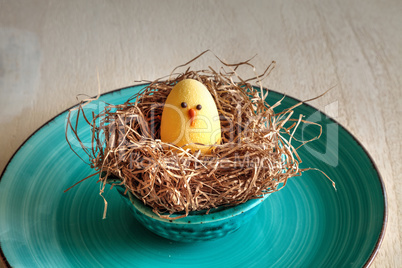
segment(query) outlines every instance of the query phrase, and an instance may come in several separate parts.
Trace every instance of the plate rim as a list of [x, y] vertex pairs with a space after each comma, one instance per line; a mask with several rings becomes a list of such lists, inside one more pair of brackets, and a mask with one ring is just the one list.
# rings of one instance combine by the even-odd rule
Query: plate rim
[[[369, 267], [375, 259], [384, 239], [386, 231], [388, 220], [388, 203], [386, 189], [384, 182], [377, 166], [373, 159], [367, 150], [363, 145], [354, 135], [335, 119], [319, 109], [308, 103], [300, 100], [297, 98], [293, 97], [281, 92], [263, 87], [258, 86], [259, 88], [279, 94], [296, 101], [301, 102], [305, 105], [318, 111], [339, 126], [350, 135], [357, 144], [362, 148], [364, 152], [368, 157], [373, 167], [377, 174], [380, 183], [383, 196], [384, 203], [384, 207], [383, 220], [381, 231], [374, 248], [366, 262], [362, 267]], [[79, 105], [79, 102], [62, 111], [48, 120], [40, 126], [25, 139], [18, 147], [9, 159], [1, 173], [0, 178], [0, 183], [9, 165], [16, 155], [20, 150], [28, 141], [32, 137], [41, 129], [50, 123], [62, 114]], [[145, 86], [151, 84], [148, 82], [142, 82], [144, 83], [135, 84], [105, 92], [98, 95], [91, 97], [94, 98], [115, 93], [126, 89], [141, 86]], [[0, 242], [0, 262], [6, 267], [12, 267], [9, 263], [3, 251]], [[256, 86], [252, 85], [253, 87], [258, 87]]]

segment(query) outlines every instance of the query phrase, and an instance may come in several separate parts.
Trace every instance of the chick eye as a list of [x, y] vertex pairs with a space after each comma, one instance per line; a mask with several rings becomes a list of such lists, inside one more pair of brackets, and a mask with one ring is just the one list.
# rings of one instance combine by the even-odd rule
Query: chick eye
[[199, 103], [196, 107], [197, 110], [201, 110], [202, 108], [202, 107]]
[[186, 102], [182, 102], [181, 105], [182, 108], [186, 108], [187, 107], [187, 103]]

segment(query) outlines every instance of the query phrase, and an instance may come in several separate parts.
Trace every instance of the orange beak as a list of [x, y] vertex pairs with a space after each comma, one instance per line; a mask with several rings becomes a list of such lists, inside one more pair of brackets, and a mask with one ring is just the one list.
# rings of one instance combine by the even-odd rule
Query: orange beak
[[193, 128], [195, 125], [195, 119], [194, 121], [196, 114], [196, 110], [191, 108], [191, 109], [188, 110], [188, 112], [190, 119], [190, 124]]

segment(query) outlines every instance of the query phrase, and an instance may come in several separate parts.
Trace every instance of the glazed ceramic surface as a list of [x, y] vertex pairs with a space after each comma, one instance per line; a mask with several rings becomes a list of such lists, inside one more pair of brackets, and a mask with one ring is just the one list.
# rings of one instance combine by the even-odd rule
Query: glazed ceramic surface
[[[323, 125], [323, 136], [298, 152], [303, 160], [302, 167], [316, 167], [326, 173], [336, 184], [336, 192], [328, 180], [318, 171], [307, 171], [300, 177], [290, 179], [284, 189], [269, 196], [261, 206], [252, 221], [245, 224], [237, 231], [221, 239], [206, 242], [190, 243], [174, 242], [160, 237], [147, 230], [133, 216], [115, 189], [105, 191], [104, 196], [108, 203], [107, 219], [102, 220], [104, 201], [99, 195], [99, 186], [94, 179], [88, 179], [66, 193], [62, 191], [93, 172], [70, 149], [65, 140], [65, 128], [66, 112], [59, 115], [43, 126], [28, 139], [15, 154], [4, 171], [0, 183], [0, 243], [2, 252], [8, 264], [14, 267], [118, 267], [122, 266], [141, 267], [361, 267], [371, 262], [383, 237], [386, 220], [386, 198], [381, 179], [372, 161], [360, 144], [341, 126], [312, 107], [303, 104], [295, 110], [295, 118], [302, 112], [308, 119]], [[115, 104], [122, 103], [144, 86], [142, 85], [112, 92], [101, 96], [100, 100]], [[317, 127], [302, 125], [297, 134], [299, 138], [307, 139], [317, 135]], [[287, 108], [299, 101], [285, 97], [279, 109]], [[284, 96], [275, 92], [270, 92], [267, 101], [272, 104]], [[99, 111], [104, 105], [100, 102], [87, 105], [87, 111]], [[80, 134], [90, 139], [89, 132], [83, 127]]]
[[[133, 213], [134, 217], [144, 226], [151, 231], [160, 236], [174, 241], [189, 242], [209, 241], [221, 238], [236, 231], [245, 223], [251, 220], [261, 206], [263, 202], [269, 195], [269, 193], [260, 199], [253, 199], [239, 205], [231, 207], [219, 207], [215, 209], [211, 209], [208, 214], [204, 211], [191, 212], [187, 217], [175, 219], [170, 219], [162, 218], [153, 212], [151, 207], [145, 205], [133, 195], [129, 192], [125, 193], [125, 187], [121, 186], [115, 186], [125, 202], [129, 207]], [[180, 216], [180, 214], [174, 214], [169, 217], [174, 218]]]

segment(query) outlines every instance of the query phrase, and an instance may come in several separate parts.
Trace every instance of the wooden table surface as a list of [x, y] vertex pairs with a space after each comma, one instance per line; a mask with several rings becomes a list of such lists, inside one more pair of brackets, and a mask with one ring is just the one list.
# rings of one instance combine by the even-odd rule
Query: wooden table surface
[[[0, 170], [3, 170], [11, 156], [31, 133], [57, 114], [77, 103], [75, 96], [81, 93], [96, 96], [98, 88], [97, 73], [99, 73], [101, 93], [131, 85], [137, 80], [152, 80], [166, 75], [175, 67], [186, 62], [208, 48], [221, 58], [229, 62], [239, 62], [257, 55], [253, 60], [256, 69], [261, 71], [274, 59], [277, 63], [276, 68], [264, 82], [264, 86], [304, 100], [318, 95], [334, 86], [330, 93], [310, 104], [328, 113], [349, 130], [366, 148], [376, 163], [386, 186], [389, 214], [385, 238], [372, 267], [401, 267], [402, 216], [401, 143], [402, 71], [402, 0], [392, 0], [278, 1], [91, 1], [72, 0], [68, 1], [14, 1], [0, 0], [0, 109], [1, 113]], [[192, 65], [194, 69], [209, 65], [220, 66], [211, 53]]]

